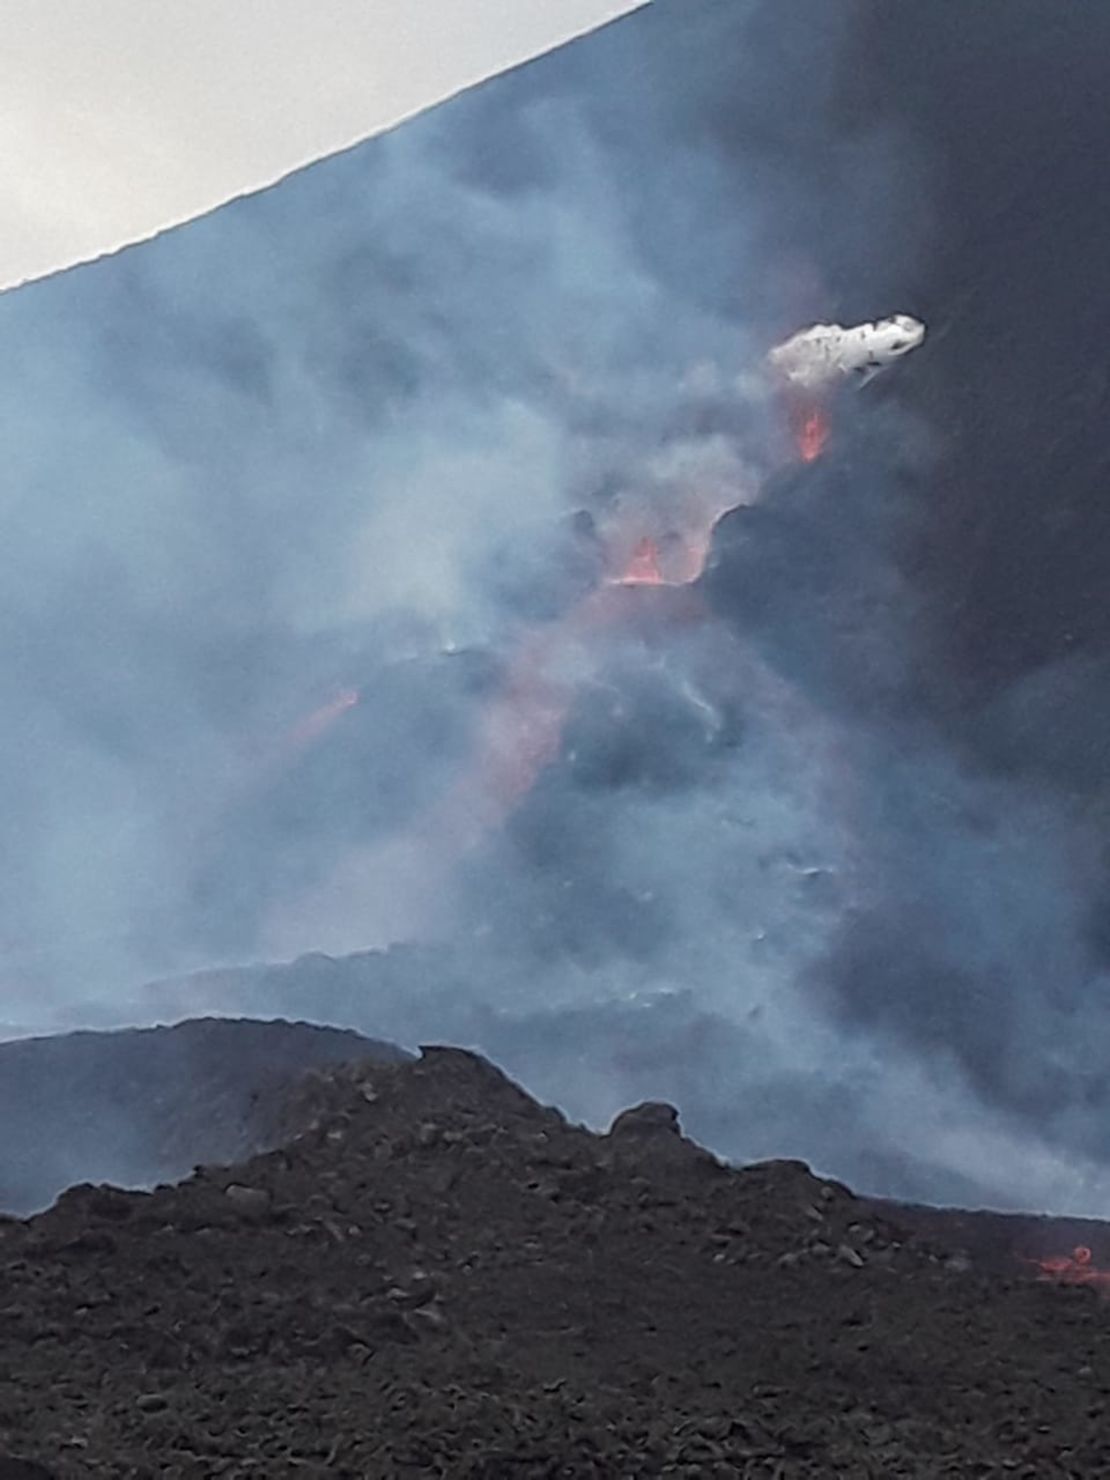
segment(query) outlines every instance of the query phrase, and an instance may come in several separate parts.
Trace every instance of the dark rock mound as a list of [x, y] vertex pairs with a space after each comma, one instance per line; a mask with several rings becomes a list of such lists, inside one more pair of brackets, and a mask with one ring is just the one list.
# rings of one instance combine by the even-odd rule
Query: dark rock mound
[[[317, 1069], [262, 1105], [271, 1132], [284, 1125], [287, 1142], [236, 1167], [199, 1167], [185, 1182], [144, 1193], [78, 1186], [33, 1220], [0, 1222], [0, 1437], [67, 1475], [192, 1475], [739, 1476], [1098, 1474], [1106, 1453], [1095, 1373], [1105, 1371], [1110, 1331], [1093, 1293], [989, 1278], [802, 1164], [784, 1160], [731, 1170], [683, 1138], [673, 1106], [646, 1104], [618, 1116], [609, 1135], [593, 1134], [533, 1100], [480, 1056], [437, 1046], [410, 1063], [359, 1062]], [[1065, 1436], [1071, 1469], [1052, 1467], [1048, 1434]]]
[[660, 1136], [676, 1136], [681, 1135], [679, 1113], [675, 1107], [665, 1102], [649, 1101], [623, 1111], [616, 1116], [610, 1128], [610, 1136], [626, 1136], [656, 1138]]
[[265, 1106], [310, 1066], [370, 1057], [386, 1062], [407, 1058], [401, 1049], [348, 1032], [301, 1023], [203, 1019], [162, 1027], [116, 1032], [81, 1032], [0, 1044], [0, 1121], [5, 1129], [0, 1151], [0, 1210], [24, 1213], [47, 1205], [62, 1189], [78, 1181], [110, 1181], [127, 1185], [145, 1185], [182, 1176], [199, 1162], [233, 1161], [268, 1145]]

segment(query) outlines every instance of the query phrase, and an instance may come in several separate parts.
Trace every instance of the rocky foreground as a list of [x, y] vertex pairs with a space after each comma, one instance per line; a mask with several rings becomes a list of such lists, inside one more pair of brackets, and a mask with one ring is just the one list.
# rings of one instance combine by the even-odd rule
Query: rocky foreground
[[239, 1160], [270, 1146], [264, 1112], [309, 1068], [360, 1059], [401, 1062], [411, 1057], [397, 1046], [351, 1032], [299, 1022], [206, 1018], [158, 1027], [107, 1032], [83, 1031], [0, 1043], [0, 1212], [27, 1214], [47, 1207], [64, 1188], [80, 1181], [105, 1181], [126, 1185], [149, 1185], [182, 1177], [198, 1162]]
[[771, 1477], [1083, 1477], [1110, 1475], [1110, 1311], [1093, 1287], [1047, 1284], [931, 1241], [794, 1161], [730, 1170], [682, 1136], [671, 1108], [652, 1104], [624, 1113], [604, 1137], [582, 1130], [532, 1100], [484, 1060], [458, 1050], [426, 1049], [418, 1062], [321, 1068], [260, 1110], [284, 1145], [232, 1168], [207, 1167], [149, 1194], [79, 1186], [38, 1218], [0, 1223], [0, 1441], [11, 1456], [4, 1477], [132, 1476]]

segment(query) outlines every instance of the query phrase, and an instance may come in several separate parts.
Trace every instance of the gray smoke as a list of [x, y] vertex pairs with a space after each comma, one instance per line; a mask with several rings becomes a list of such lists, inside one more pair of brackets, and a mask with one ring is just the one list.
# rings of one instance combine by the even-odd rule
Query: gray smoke
[[[620, 182], [645, 141], [607, 144], [561, 62], [547, 81], [534, 67], [271, 191], [115, 258], [5, 298], [0, 310], [7, 351], [2, 395], [9, 469], [3, 589], [8, 637], [3, 778], [10, 881], [0, 926], [33, 991], [70, 973], [105, 985], [162, 967], [168, 942], [180, 941], [182, 957], [264, 946], [268, 916], [288, 905], [291, 885], [327, 884], [319, 834], [395, 831], [405, 812], [395, 781], [403, 770], [410, 812], [430, 804], [483, 699], [470, 648], [507, 662], [521, 633], [597, 581], [596, 555], [569, 522], [584, 510], [604, 521], [618, 505], [663, 503], [673, 487], [702, 477], [746, 491], [748, 455], [731, 434], [751, 413], [730, 383], [754, 362], [745, 322], [669, 289], [649, 262]], [[299, 765], [327, 769], [285, 742], [307, 715], [352, 683], [366, 693], [352, 720], [364, 766], [358, 796], [342, 785], [286, 815], [264, 798]], [[717, 270], [745, 263], [744, 221], [727, 215], [711, 232]], [[684, 191], [684, 208], [709, 215], [723, 167], [708, 160]], [[234, 890], [235, 940], [219, 900]]]
[[[481, 1045], [574, 1113], [599, 1121], [635, 1095], [672, 1093], [693, 1130], [730, 1155], [803, 1154], [873, 1190], [1105, 1212], [1110, 1200], [1098, 1065], [1108, 1026], [1096, 1003], [1108, 945], [1092, 925], [1106, 884], [1098, 815], [1064, 775], [1099, 771], [1084, 741], [1061, 740], [1050, 716], [1092, 692], [1086, 668], [1029, 676], [957, 714], [963, 684], [938, 633], [943, 581], [928, 561], [947, 435], [930, 414], [928, 354], [839, 408], [830, 454], [813, 467], [782, 470], [783, 426], [758, 372], [767, 346], [805, 321], [933, 309], [911, 297], [940, 235], [927, 147], [889, 105], [870, 113], [845, 85], [861, 45], [856, 9], [815, 0], [657, 2], [647, 11], [184, 230], [0, 300], [0, 410], [8, 455], [0, 581], [7, 636], [0, 763], [7, 887], [0, 897], [11, 1018], [133, 1014], [138, 984], [154, 974], [310, 952], [383, 952], [208, 980], [182, 1007], [295, 1011], [407, 1040], [452, 1036]], [[596, 592], [615, 546], [644, 531], [665, 541], [676, 511], [728, 509], [694, 590]], [[511, 734], [535, 709], [558, 708], [555, 753], [520, 784], [505, 780], [531, 742]], [[550, 670], [535, 694], [534, 652]]]

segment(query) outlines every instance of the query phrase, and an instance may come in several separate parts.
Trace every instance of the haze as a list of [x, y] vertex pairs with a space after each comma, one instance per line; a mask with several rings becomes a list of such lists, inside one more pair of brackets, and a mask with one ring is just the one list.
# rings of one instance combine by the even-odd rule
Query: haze
[[7, 0], [0, 65], [0, 289], [30, 280], [145, 238], [360, 140], [445, 97], [634, 8], [643, 0], [527, 0], [320, 0], [308, 7], [296, 0], [184, 0], [100, 0], [96, 6], [76, 6], [65, 0]]

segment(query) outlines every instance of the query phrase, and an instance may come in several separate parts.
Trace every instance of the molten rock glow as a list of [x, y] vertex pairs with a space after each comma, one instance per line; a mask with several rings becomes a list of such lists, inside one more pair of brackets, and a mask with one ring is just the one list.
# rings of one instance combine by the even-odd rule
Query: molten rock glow
[[644, 537], [638, 542], [625, 570], [619, 579], [621, 584], [640, 584], [657, 585], [665, 583], [660, 563], [659, 549], [655, 541], [649, 537]]
[[819, 408], [815, 408], [802, 421], [797, 438], [798, 453], [804, 463], [815, 462], [824, 450], [830, 434], [830, 425], [827, 415]]
[[1048, 1257], [1034, 1261], [1039, 1271], [1039, 1278], [1065, 1284], [1093, 1285], [1104, 1292], [1110, 1289], [1110, 1272], [1094, 1265], [1091, 1248], [1084, 1246], [1077, 1246], [1070, 1255]]

